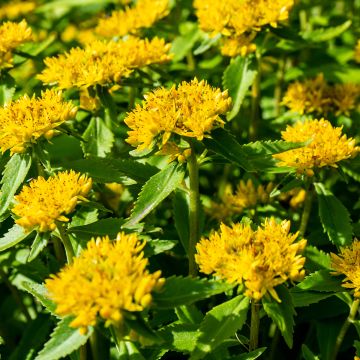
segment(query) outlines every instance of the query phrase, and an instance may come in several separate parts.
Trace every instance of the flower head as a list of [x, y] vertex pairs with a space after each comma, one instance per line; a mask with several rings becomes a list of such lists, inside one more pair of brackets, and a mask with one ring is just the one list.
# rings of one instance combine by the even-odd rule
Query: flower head
[[161, 272], [149, 273], [147, 269], [148, 262], [142, 251], [145, 243], [139, 241], [136, 234], [129, 234], [119, 233], [115, 241], [110, 241], [108, 237], [93, 239], [89, 242], [86, 249], [76, 258], [72, 264], [65, 267], [56, 275], [46, 281], [46, 285], [51, 297], [57, 304], [56, 312], [61, 316], [71, 315], [75, 317], [70, 326], [79, 328], [84, 333], [88, 326], [94, 326], [98, 317], [102, 318], [107, 326], [113, 324], [121, 326], [124, 311], [135, 312], [140, 311], [149, 306], [152, 300], [151, 292], [160, 288], [164, 281], [160, 278]]
[[300, 114], [309, 113], [325, 114], [331, 111], [338, 115], [344, 114], [349, 115], [349, 112], [355, 108], [359, 97], [360, 89], [359, 85], [348, 83], [350, 84], [336, 84], [332, 86], [328, 84], [324, 78], [323, 74], [319, 74], [315, 79], [308, 79], [303, 82], [298, 81], [290, 84], [283, 99], [282, 103], [291, 109], [291, 110]]
[[221, 52], [224, 56], [228, 56], [233, 57], [240, 55], [241, 56], [245, 56], [256, 51], [256, 44], [251, 43], [255, 36], [253, 35], [250, 36], [242, 35], [241, 36], [229, 37], [224, 38], [222, 43]]
[[348, 247], [341, 248], [339, 255], [331, 253], [331, 258], [332, 260], [331, 267], [336, 271], [332, 274], [337, 275], [341, 274], [345, 275], [342, 286], [346, 288], [354, 289], [354, 297], [360, 298], [360, 240], [356, 240]]
[[236, 214], [241, 214], [245, 209], [254, 207], [258, 204], [265, 204], [270, 202], [270, 194], [274, 187], [273, 183], [269, 183], [265, 186], [262, 185], [256, 186], [250, 178], [248, 181], [241, 180], [237, 187], [235, 192], [233, 192], [231, 186], [227, 186], [221, 200], [221, 204], [212, 203], [212, 207], [208, 210], [212, 217], [218, 219], [222, 219], [230, 217]]
[[126, 10], [121, 10], [112, 12], [111, 16], [106, 18], [100, 19], [95, 31], [98, 34], [104, 37], [108, 37], [123, 36], [129, 34], [135, 34], [142, 28], [149, 28], [158, 20], [166, 16], [169, 11], [169, 0], [138, 0], [133, 8], [126, 8]]
[[22, 22], [17, 23], [8, 21], [0, 25], [0, 69], [3, 67], [12, 67], [12, 51], [17, 47], [22, 44], [31, 40], [32, 38], [32, 31], [25, 20], [20, 21]]
[[31, 12], [35, 9], [36, 5], [35, 1], [19, 1], [15, 0], [1, 6], [0, 9], [0, 19], [15, 19]]
[[71, 171], [60, 172], [53, 176], [47, 179], [40, 177], [31, 181], [29, 185], [24, 186], [19, 194], [15, 198], [16, 204], [11, 211], [19, 218], [15, 222], [29, 231], [35, 228], [40, 232], [53, 231], [56, 227], [56, 221], [65, 222], [70, 221], [65, 215], [70, 214], [74, 209], [80, 200], [84, 200], [91, 188], [92, 184], [91, 179], [84, 175]]
[[231, 100], [228, 96], [227, 91], [223, 92], [210, 86], [204, 81], [199, 81], [195, 79], [190, 82], [183, 82], [176, 88], [174, 85], [171, 89], [159, 88], [146, 95], [142, 105], [137, 105], [134, 110], [127, 115], [125, 122], [131, 129], [128, 133], [129, 136], [127, 142], [141, 150], [150, 148], [155, 140], [160, 137], [162, 146], [167, 142], [172, 133], [189, 137], [194, 137], [200, 140], [216, 126], [224, 124], [219, 115], [229, 111]]
[[84, 49], [78, 48], [72, 48], [68, 53], [62, 54], [57, 57], [46, 58], [44, 62], [46, 67], [38, 77], [42, 82], [49, 84], [57, 84], [57, 88], [66, 89], [74, 87], [83, 88], [99, 84], [103, 85], [115, 82], [119, 82], [121, 78], [129, 75], [133, 69], [156, 63], [161, 63], [169, 61], [171, 57], [168, 53], [171, 44], [166, 44], [163, 39], [155, 38], [151, 40], [130, 37], [125, 40], [104, 42], [99, 40], [86, 44]]
[[35, 142], [42, 136], [50, 139], [54, 134], [54, 129], [66, 121], [72, 118], [76, 115], [76, 107], [70, 102], [65, 102], [62, 97], [62, 93], [52, 90], [46, 90], [39, 98], [24, 96], [10, 103], [4, 107], [0, 107], [0, 148], [3, 153], [10, 148], [10, 153], [23, 153], [28, 145]]
[[[299, 173], [305, 172], [315, 167], [321, 167], [328, 166], [337, 167], [336, 163], [342, 160], [356, 155], [359, 151], [359, 147], [355, 146], [355, 140], [342, 134], [342, 127], [333, 127], [329, 121], [322, 119], [320, 120], [307, 120], [304, 122], [298, 122], [292, 126], [288, 125], [285, 131], [282, 132], [282, 138], [289, 142], [301, 142], [312, 141], [307, 145], [300, 148], [287, 151], [279, 154], [273, 155], [273, 157], [280, 160], [278, 166], [288, 166], [297, 168]], [[308, 174], [312, 175], [312, 169]]]
[[199, 265], [200, 271], [206, 274], [213, 274], [229, 282], [245, 286], [245, 295], [259, 301], [267, 292], [278, 301], [280, 301], [274, 288], [288, 280], [295, 281], [301, 280], [305, 273], [303, 269], [305, 258], [300, 255], [306, 244], [306, 240], [295, 241], [298, 235], [289, 233], [290, 221], [284, 221], [279, 224], [272, 218], [266, 220], [255, 232], [250, 226], [237, 223], [231, 227], [221, 224], [219, 232], [213, 232], [208, 238], [202, 238], [197, 247], [196, 261]]

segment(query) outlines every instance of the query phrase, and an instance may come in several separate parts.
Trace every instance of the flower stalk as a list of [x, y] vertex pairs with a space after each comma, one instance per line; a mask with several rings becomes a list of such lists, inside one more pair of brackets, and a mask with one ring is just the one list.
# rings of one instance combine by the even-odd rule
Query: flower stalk
[[64, 246], [68, 263], [71, 264], [75, 255], [70, 239], [66, 232], [66, 230], [63, 224], [57, 221], [56, 222], [57, 228], [62, 242]]
[[251, 91], [251, 120], [249, 128], [249, 140], [252, 141], [256, 140], [258, 134], [259, 122], [259, 117], [260, 97], [261, 99], [260, 90], [261, 79], [260, 66], [260, 58], [258, 55], [258, 69], [257, 74], [253, 83]]
[[197, 267], [195, 261], [195, 253], [196, 245], [199, 240], [200, 235], [200, 228], [199, 224], [200, 210], [199, 183], [199, 167], [193, 142], [190, 141], [191, 153], [190, 157], [188, 159], [188, 166], [190, 182], [189, 221], [189, 246], [188, 250], [189, 262], [189, 275], [196, 276], [197, 272]]
[[300, 225], [299, 232], [300, 237], [304, 237], [307, 227], [312, 207], [313, 198], [314, 194], [312, 189], [309, 187], [306, 192], [306, 196], [305, 198], [303, 212], [301, 217], [301, 221]]
[[350, 324], [354, 322], [355, 319], [358, 312], [360, 303], [360, 299], [355, 299], [357, 300], [354, 300], [351, 306], [349, 315], [343, 324], [337, 337], [335, 343], [334, 349], [333, 351], [331, 360], [335, 360], [337, 357], [337, 355], [350, 325]]
[[253, 300], [251, 303], [251, 318], [250, 333], [249, 352], [253, 351], [254, 350], [258, 347], [259, 334], [260, 316], [260, 310], [261, 304], [257, 301]]

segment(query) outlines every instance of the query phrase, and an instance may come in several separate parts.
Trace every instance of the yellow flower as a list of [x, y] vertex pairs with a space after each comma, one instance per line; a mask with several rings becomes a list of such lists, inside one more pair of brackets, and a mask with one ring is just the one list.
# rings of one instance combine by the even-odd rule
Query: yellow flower
[[354, 58], [356, 62], [360, 63], [360, 38], [357, 42], [355, 49], [355, 51]]
[[258, 30], [263, 26], [267, 25], [276, 26], [278, 22], [288, 18], [288, 13], [294, 4], [294, 0], [245, 0], [241, 1], [237, 0], [195, 0], [194, 5], [201, 29], [207, 32], [216, 33], [220, 33], [226, 36], [240, 35], [252, 30]]
[[110, 241], [108, 237], [93, 239], [89, 242], [86, 249], [76, 258], [72, 264], [65, 267], [55, 276], [46, 280], [46, 285], [51, 297], [57, 304], [56, 312], [61, 316], [71, 315], [75, 317], [70, 326], [79, 328], [82, 333], [86, 332], [88, 326], [94, 326], [98, 317], [102, 318], [107, 326], [113, 324], [119, 327], [122, 323], [124, 311], [134, 312], [141, 311], [150, 305], [152, 300], [151, 292], [160, 288], [165, 280], [160, 278], [161, 272], [150, 273], [146, 268], [149, 260], [145, 258], [142, 250], [146, 243], [139, 241], [136, 234], [129, 234], [119, 233], [115, 241]]
[[46, 180], [42, 177], [32, 180], [29, 185], [24, 186], [19, 194], [15, 198], [16, 204], [11, 211], [19, 218], [15, 222], [29, 231], [36, 229], [41, 232], [52, 231], [56, 228], [56, 221], [65, 222], [70, 221], [65, 215], [72, 212], [80, 200], [84, 200], [91, 188], [92, 184], [91, 179], [84, 175], [72, 171], [66, 172], [60, 172]]
[[74, 87], [84, 88], [98, 84], [103, 85], [120, 81], [122, 77], [127, 76], [133, 71], [133, 69], [156, 63], [162, 63], [170, 60], [171, 56], [167, 54], [170, 48], [170, 44], [166, 44], [163, 39], [155, 38], [151, 40], [130, 37], [125, 40], [104, 42], [99, 40], [86, 44], [84, 49], [78, 48], [73, 48], [68, 52], [57, 57], [47, 58], [44, 60], [46, 67], [38, 77], [44, 84], [57, 84], [57, 88], [66, 89]]
[[222, 42], [221, 53], [225, 56], [234, 57], [239, 55], [241, 56], [245, 56], [256, 51], [256, 44], [251, 43], [255, 36], [253, 35], [249, 36], [241, 35], [242, 36], [230, 37], [225, 37]]
[[266, 220], [255, 232], [250, 226], [238, 223], [231, 227], [221, 224], [219, 232], [213, 232], [208, 238], [202, 238], [197, 245], [196, 261], [199, 265], [200, 271], [206, 274], [213, 274], [229, 282], [245, 286], [245, 295], [259, 301], [267, 293], [280, 302], [277, 294], [274, 288], [288, 280], [295, 281], [301, 280], [305, 273], [303, 266], [306, 259], [300, 255], [306, 245], [306, 240], [295, 241], [299, 233], [289, 234], [290, 221], [283, 221], [280, 225], [272, 218]]
[[264, 186], [263, 185], [255, 186], [251, 179], [246, 182], [241, 180], [236, 189], [235, 193], [232, 191], [231, 186], [227, 186], [221, 200], [221, 204], [212, 203], [208, 211], [212, 217], [221, 220], [232, 216], [236, 214], [241, 214], [245, 209], [254, 207], [258, 204], [265, 204], [270, 202], [270, 194], [274, 187], [274, 186], [271, 182]]
[[359, 96], [360, 89], [359, 85], [348, 83], [350, 84], [338, 84], [331, 86], [325, 81], [323, 74], [319, 74], [315, 79], [308, 79], [303, 82], [298, 81], [290, 84], [283, 99], [282, 103], [288, 107], [293, 111], [301, 114], [314, 112], [318, 114], [325, 114], [331, 111], [333, 111], [337, 116], [343, 114], [349, 115], [349, 112], [356, 107]]
[[356, 84], [347, 83], [349, 84], [337, 84], [332, 87], [331, 92], [332, 100], [336, 116], [343, 114], [350, 116], [350, 111], [356, 108], [358, 98], [360, 97], [360, 86]]
[[83, 45], [94, 42], [94, 41], [99, 40], [95, 33], [94, 34], [94, 29], [90, 28], [84, 28], [78, 27], [72, 24], [69, 24], [62, 33], [61, 36], [61, 40], [65, 42], [77, 41], [78, 42]]
[[341, 248], [339, 255], [331, 253], [331, 261], [332, 259], [331, 267], [336, 271], [332, 274], [337, 275], [341, 274], [345, 275], [342, 286], [346, 288], [354, 289], [354, 296], [360, 299], [360, 240], [355, 239], [351, 246], [347, 247]]
[[295, 209], [299, 207], [304, 203], [306, 196], [306, 192], [304, 189], [300, 188], [295, 188], [287, 192], [283, 193], [280, 194], [279, 199], [281, 201], [288, 201], [290, 207]]
[[216, 126], [224, 124], [219, 115], [229, 111], [231, 100], [228, 96], [227, 91], [222, 92], [218, 89], [213, 88], [204, 81], [199, 81], [196, 78], [189, 83], [183, 81], [177, 88], [174, 86], [169, 89], [161, 88], [157, 89], [146, 95], [142, 105], [137, 104], [134, 110], [128, 114], [124, 121], [131, 130], [128, 132], [128, 136], [127, 142], [139, 150], [149, 149], [159, 136], [161, 145], [165, 145], [172, 133], [189, 137], [194, 137], [200, 140]]
[[67, 120], [76, 116], [76, 107], [70, 102], [65, 102], [62, 97], [62, 93], [52, 90], [47, 90], [42, 93], [40, 98], [35, 98], [35, 95], [31, 98], [26, 95], [10, 103], [4, 107], [0, 107], [0, 148], [3, 153], [10, 148], [10, 153], [20, 153], [25, 151], [26, 147], [35, 142], [42, 136], [49, 139], [54, 135], [54, 129]]
[[13, 50], [20, 45], [31, 40], [32, 38], [32, 30], [27, 24], [25, 20], [20, 21], [22, 22], [17, 23], [8, 21], [0, 25], [0, 69], [3, 67], [12, 67], [12, 50]]
[[10, 19], [14, 19], [29, 13], [33, 11], [36, 7], [36, 3], [33, 1], [11, 1], [7, 4], [5, 4], [0, 7], [0, 19], [4, 19], [5, 18]]
[[111, 16], [99, 20], [98, 26], [96, 28], [96, 33], [104, 37], [124, 36], [124, 35], [137, 33], [139, 29], [151, 27], [156, 21], [166, 16], [169, 11], [169, 0], [138, 0], [133, 8], [126, 8], [126, 10], [121, 10], [112, 12]]
[[329, 121], [322, 119], [320, 120], [307, 120], [304, 122], [298, 122], [292, 126], [288, 125], [285, 131], [282, 132], [282, 138], [289, 142], [305, 142], [310, 140], [311, 142], [304, 147], [284, 152], [279, 154], [273, 155], [273, 157], [280, 160], [278, 166], [286, 166], [295, 167], [299, 173], [308, 172], [309, 175], [313, 174], [311, 168], [328, 166], [337, 167], [336, 163], [342, 160], [356, 155], [359, 151], [359, 147], [355, 146], [355, 140], [351, 138], [347, 139], [346, 135], [342, 135], [342, 127], [333, 127]]
[[324, 78], [323, 74], [319, 74], [315, 79], [308, 79], [303, 82], [298, 81], [289, 85], [284, 97], [282, 103], [291, 109], [291, 110], [300, 114], [315, 112], [320, 114], [325, 113], [329, 110], [329, 105], [331, 101], [328, 85]]

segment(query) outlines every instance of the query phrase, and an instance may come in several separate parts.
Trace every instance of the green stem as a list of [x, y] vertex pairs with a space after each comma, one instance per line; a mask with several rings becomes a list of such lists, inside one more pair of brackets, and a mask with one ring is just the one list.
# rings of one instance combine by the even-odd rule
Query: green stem
[[189, 247], [188, 251], [189, 261], [189, 275], [196, 276], [197, 272], [197, 267], [195, 261], [195, 253], [196, 245], [199, 239], [200, 235], [200, 227], [199, 222], [200, 208], [199, 185], [199, 168], [195, 150], [194, 146], [192, 142], [190, 142], [191, 150], [191, 154], [188, 160], [188, 166], [190, 182], [189, 217]]
[[102, 341], [103, 340], [100, 336], [96, 329], [94, 329], [94, 331], [91, 336], [90, 339], [90, 345], [91, 349], [92, 357], [93, 360], [98, 360], [105, 359], [109, 358], [109, 354]]
[[60, 222], [57, 221], [56, 223], [58, 231], [59, 231], [60, 237], [64, 246], [68, 263], [71, 264], [75, 255], [70, 239], [66, 232], [64, 225]]
[[358, 312], [360, 301], [360, 299], [355, 299], [357, 300], [354, 300], [351, 306], [349, 315], [343, 324], [338, 335], [336, 339], [334, 348], [331, 359], [334, 360], [336, 359], [340, 348], [346, 334], [351, 323], [353, 323], [355, 319]]
[[279, 61], [278, 69], [276, 79], [277, 77], [277, 80], [274, 92], [275, 102], [275, 114], [277, 117], [280, 116], [281, 105], [282, 91], [283, 84], [284, 80], [285, 66], [286, 62], [284, 58], [282, 57]]
[[129, 110], [133, 109], [135, 105], [136, 96], [137, 92], [137, 88], [133, 87], [130, 87], [129, 90]]
[[313, 190], [309, 187], [306, 191], [306, 195], [304, 205], [299, 231], [299, 233], [300, 237], [304, 237], [307, 227], [311, 211], [313, 198]]
[[26, 319], [29, 323], [32, 320], [30, 315], [26, 307], [23, 302], [20, 294], [17, 288], [12, 285], [3, 269], [1, 267], [0, 270], [0, 276], [3, 280], [6, 286], [7, 286], [11, 293], [15, 301], [18, 305]]
[[84, 345], [82, 345], [79, 349], [79, 356], [80, 360], [85, 360], [89, 359], [87, 357], [87, 348], [85, 343]]
[[252, 141], [256, 140], [258, 133], [259, 124], [259, 120], [260, 96], [261, 72], [260, 74], [260, 57], [258, 57], [258, 71], [253, 84], [252, 87], [251, 94], [252, 98], [251, 103], [251, 120], [249, 128], [249, 140]]
[[258, 347], [259, 331], [260, 319], [260, 306], [261, 306], [259, 302], [253, 300], [251, 304], [251, 318], [250, 333], [249, 352], [253, 351], [254, 350]]

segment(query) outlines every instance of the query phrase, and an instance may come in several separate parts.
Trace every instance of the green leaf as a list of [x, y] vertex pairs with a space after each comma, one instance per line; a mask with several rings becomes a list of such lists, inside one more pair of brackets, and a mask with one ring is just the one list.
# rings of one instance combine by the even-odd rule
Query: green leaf
[[132, 226], [136, 224], [146, 216], [172, 192], [179, 186], [183, 179], [185, 174], [184, 168], [181, 164], [171, 163], [162, 170], [153, 176], [144, 184], [133, 209], [130, 217], [124, 226]]
[[8, 232], [4, 234], [2, 238], [0, 238], [0, 251], [3, 251], [10, 248], [14, 246], [25, 239], [26, 238], [32, 233], [26, 232], [24, 228], [16, 224], [14, 224], [14, 226], [8, 230]]
[[51, 300], [50, 300], [48, 292], [45, 286], [34, 282], [25, 282], [21, 285], [23, 285], [23, 289], [25, 290], [35, 297], [51, 314], [57, 316], [55, 313], [56, 308], [56, 304]]
[[352, 24], [351, 20], [346, 20], [342, 25], [327, 28], [323, 28], [310, 31], [303, 33], [302, 36], [304, 39], [314, 43], [328, 41], [338, 36], [348, 29], [351, 25]]
[[39, 254], [46, 246], [50, 237], [50, 233], [48, 232], [46, 233], [37, 233], [32, 245], [31, 244], [31, 249], [27, 259], [28, 262], [30, 262], [36, 258]]
[[314, 355], [310, 349], [304, 344], [302, 346], [302, 354], [305, 360], [320, 360], [320, 358], [319, 357]]
[[214, 295], [225, 292], [233, 288], [234, 285], [219, 281], [196, 278], [191, 277], [171, 276], [173, 277], [167, 278], [164, 286], [161, 291], [153, 294], [154, 302], [158, 308], [173, 308], [182, 305], [187, 305]]
[[145, 360], [145, 359], [136, 346], [133, 342], [129, 341], [120, 341], [119, 346], [119, 355], [118, 359], [121, 360]]
[[196, 345], [196, 347], [192, 353], [190, 359], [195, 360], [201, 359], [218, 347], [222, 342], [236, 333], [236, 331], [241, 329], [246, 320], [249, 304], [249, 298], [240, 295], [215, 307], [206, 314], [199, 328], [201, 334], [198, 338]]
[[16, 192], [25, 179], [31, 165], [31, 159], [30, 155], [26, 154], [14, 154], [6, 165], [3, 172], [3, 176], [1, 182], [0, 207], [0, 215], [4, 214], [8, 208]]
[[278, 170], [281, 172], [289, 172], [293, 170], [292, 168], [282, 168], [277, 167], [277, 161], [272, 156], [272, 155], [304, 146], [306, 143], [291, 143], [280, 140], [281, 141], [259, 141], [243, 145], [239, 144], [238, 142], [230, 133], [223, 129], [220, 128], [213, 131], [211, 135], [211, 139], [205, 139], [204, 142], [209, 149], [222, 156], [229, 161], [236, 164], [245, 170], [250, 172], [263, 171]]
[[88, 327], [88, 332], [84, 335], [80, 334], [79, 329], [70, 327], [70, 324], [73, 319], [74, 318], [68, 317], [61, 320], [51, 335], [51, 339], [45, 344], [43, 349], [39, 353], [35, 359], [36, 360], [56, 360], [66, 356], [70, 354], [81, 346], [85, 344], [87, 340], [91, 335], [93, 331], [93, 327]]
[[189, 238], [189, 213], [190, 215], [189, 208], [189, 196], [183, 191], [175, 190], [173, 200], [173, 213], [174, 217], [175, 227], [178, 233], [181, 243], [185, 250], [188, 254]]
[[352, 241], [352, 237], [353, 229], [352, 229], [350, 216], [348, 211], [345, 207], [330, 191], [326, 189], [322, 183], [314, 183], [318, 198], [320, 219], [325, 232], [328, 234], [330, 240], [337, 246], [341, 246], [350, 245]]
[[183, 353], [188, 353], [192, 352], [195, 348], [196, 343], [197, 339], [200, 336], [200, 332], [198, 330], [198, 324], [193, 324], [173, 323], [159, 330], [159, 334], [166, 342], [166, 346], [173, 350]]
[[75, 234], [80, 236], [81, 238], [88, 239], [99, 236], [104, 236], [108, 235], [111, 238], [115, 238], [117, 234], [121, 231], [121, 227], [124, 223], [124, 219], [116, 218], [106, 218], [86, 225], [80, 226], [70, 227], [68, 230], [69, 233]]
[[199, 324], [202, 320], [204, 316], [200, 310], [194, 305], [196, 304], [192, 304], [190, 305], [185, 305], [179, 306], [175, 308], [175, 312], [180, 322], [182, 323]]
[[147, 239], [145, 248], [144, 249], [144, 253], [145, 257], [148, 257], [159, 254], [166, 251], [170, 250], [175, 247], [178, 242], [175, 240], [159, 240]]
[[110, 129], [106, 125], [104, 121], [100, 117], [92, 118], [88, 126], [83, 135], [84, 143], [83, 141], [82, 146], [83, 150], [86, 157], [90, 155], [95, 156], [103, 157], [110, 152], [114, 142], [114, 136]]
[[231, 357], [230, 360], [254, 360], [261, 356], [265, 351], [268, 348], [264, 347], [261, 347], [251, 352], [242, 354], [237, 356]]
[[257, 66], [255, 57], [238, 57], [231, 61], [230, 65], [226, 68], [223, 77], [223, 87], [229, 91], [229, 94], [232, 99], [232, 108], [227, 115], [227, 119], [230, 120], [234, 118], [238, 114], [243, 101], [248, 90], [253, 83], [257, 75]]
[[334, 295], [333, 293], [316, 292], [312, 291], [300, 291], [296, 288], [292, 288], [290, 291], [293, 299], [294, 306], [297, 307], [305, 307], [318, 302]]
[[324, 269], [329, 269], [331, 266], [331, 262], [329, 254], [328, 254], [323, 251], [316, 248], [315, 246], [307, 245], [304, 251], [303, 255], [304, 255], [306, 259], [306, 263], [305, 264], [307, 268], [315, 269], [313, 271]]
[[148, 165], [129, 159], [125, 160], [94, 157], [90, 157], [87, 159], [83, 159], [68, 163], [62, 166], [68, 169], [72, 169], [79, 172], [88, 174], [94, 181], [102, 183], [115, 182], [121, 182], [124, 178], [128, 177], [138, 182], [145, 182], [159, 170], [152, 166]]
[[341, 285], [342, 279], [336, 276], [331, 275], [329, 270], [325, 269], [314, 272], [309, 275], [293, 289], [309, 290], [313, 291], [328, 292], [342, 292], [346, 290]]
[[133, 313], [129, 312], [127, 313], [126, 313], [124, 317], [124, 321], [128, 327], [136, 331], [136, 333], [145, 338], [151, 341], [156, 343], [160, 343], [162, 339], [158, 336], [158, 334], [154, 332], [143, 318], [140, 313], [133, 312]]
[[269, 297], [265, 297], [261, 300], [265, 311], [268, 315], [274, 322], [277, 326], [281, 332], [287, 345], [292, 349], [293, 341], [294, 315], [296, 314], [294, 307], [293, 301], [291, 295], [288, 290], [285, 286], [279, 286], [275, 289], [282, 303], [279, 303], [273, 299]]
[[0, 81], [0, 106], [4, 106], [8, 104], [12, 99], [14, 95], [16, 89], [15, 86], [15, 82], [13, 78], [6, 72], [1, 72]]
[[211, 37], [206, 33], [200, 33], [204, 39], [199, 46], [193, 51], [194, 55], [199, 55], [205, 52], [211, 48], [211, 47], [216, 45], [220, 39], [221, 38], [221, 34], [217, 34], [216, 36], [212, 37]]

